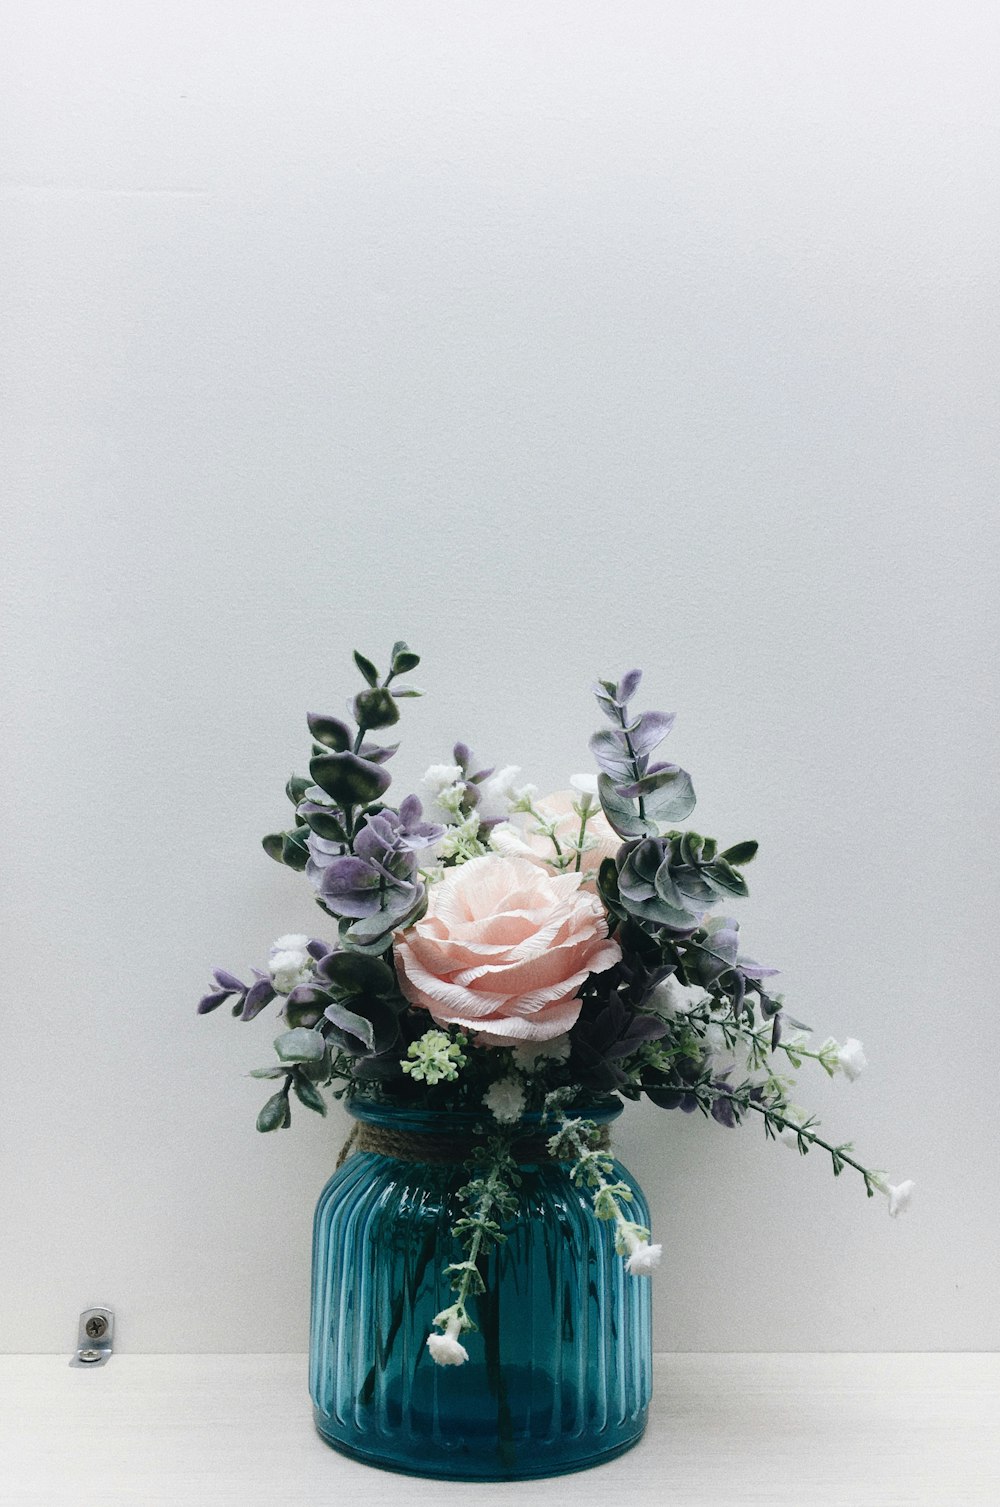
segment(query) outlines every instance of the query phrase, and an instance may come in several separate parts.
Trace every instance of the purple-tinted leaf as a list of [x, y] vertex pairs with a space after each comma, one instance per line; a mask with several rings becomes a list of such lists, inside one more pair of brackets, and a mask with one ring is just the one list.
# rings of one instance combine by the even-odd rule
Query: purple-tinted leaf
[[641, 669], [633, 669], [625, 674], [618, 683], [616, 694], [616, 699], [623, 704], [627, 704], [635, 694], [641, 681], [642, 673]]
[[750, 979], [757, 980], [777, 975], [781, 970], [764, 967], [758, 964], [752, 959], [742, 957], [738, 958], [738, 965], [742, 972]]
[[668, 1024], [665, 1020], [649, 1015], [636, 1015], [624, 1032], [612, 1046], [607, 1049], [607, 1055], [612, 1058], [619, 1059], [629, 1055], [645, 1042], [661, 1038], [669, 1029]]
[[631, 771], [632, 763], [625, 744], [624, 734], [619, 730], [606, 729], [593, 734], [589, 740], [589, 747], [601, 767], [610, 773], [615, 774], [622, 770]]
[[652, 711], [643, 713], [634, 729], [630, 731], [630, 737], [636, 753], [640, 755], [648, 755], [663, 739], [670, 732], [675, 720], [675, 714]]
[[379, 765], [383, 764], [393, 757], [400, 747], [399, 743], [388, 745], [380, 745], [364, 742], [359, 751], [359, 756], [372, 763]]
[[232, 991], [228, 989], [206, 994], [200, 1001], [197, 1008], [197, 1013], [202, 1014], [209, 1013], [219, 1007], [228, 999], [232, 997]]
[[399, 809], [399, 817], [404, 827], [409, 827], [419, 821], [423, 810], [421, 801], [414, 793], [404, 798]]
[[251, 1020], [275, 998], [275, 992], [269, 978], [259, 978], [249, 990], [244, 1001], [241, 1017], [245, 1022]]
[[222, 989], [231, 992], [243, 992], [247, 986], [232, 974], [223, 969], [217, 969], [212, 972], [214, 978]]
[[735, 1128], [738, 1122], [733, 1103], [728, 1093], [728, 1086], [723, 1084], [713, 1084], [713, 1088], [717, 1090], [717, 1096], [713, 1100], [710, 1111], [712, 1118], [722, 1125], [728, 1128]]
[[361, 918], [375, 915], [380, 909], [381, 877], [371, 864], [358, 857], [344, 856], [333, 860], [323, 872], [319, 888], [323, 899], [335, 914], [350, 917]]
[[454, 746], [453, 751], [453, 759], [455, 764], [458, 765], [463, 772], [467, 770], [471, 760], [471, 751], [468, 746], [461, 742], [457, 742]]
[[321, 714], [308, 713], [307, 722], [313, 738], [325, 747], [340, 752], [350, 749], [353, 742], [352, 734], [347, 724], [339, 719]]

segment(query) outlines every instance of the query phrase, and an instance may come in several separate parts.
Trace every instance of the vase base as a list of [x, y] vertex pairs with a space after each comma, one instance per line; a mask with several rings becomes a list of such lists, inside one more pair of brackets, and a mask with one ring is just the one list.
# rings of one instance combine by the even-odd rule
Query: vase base
[[509, 1481], [554, 1477], [593, 1468], [618, 1458], [639, 1443], [645, 1430], [646, 1414], [631, 1432], [619, 1431], [616, 1440], [584, 1454], [574, 1454], [557, 1440], [547, 1445], [540, 1441], [528, 1441], [522, 1446], [526, 1454], [524, 1461], [516, 1460], [506, 1467], [494, 1456], [479, 1456], [474, 1451], [430, 1454], [432, 1446], [428, 1440], [428, 1454], [423, 1461], [405, 1457], [395, 1458], [389, 1453], [365, 1450], [331, 1433], [325, 1425], [328, 1421], [314, 1409], [316, 1428], [322, 1441], [338, 1452], [360, 1463], [390, 1472], [436, 1479], [462, 1481]]

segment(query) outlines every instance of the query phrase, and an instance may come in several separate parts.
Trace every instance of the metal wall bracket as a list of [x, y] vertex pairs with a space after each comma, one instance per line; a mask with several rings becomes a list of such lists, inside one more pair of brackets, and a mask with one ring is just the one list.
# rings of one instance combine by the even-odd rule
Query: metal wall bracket
[[77, 1349], [69, 1364], [75, 1367], [95, 1368], [104, 1364], [109, 1360], [113, 1352], [114, 1314], [109, 1308], [96, 1307], [85, 1310], [80, 1316]]

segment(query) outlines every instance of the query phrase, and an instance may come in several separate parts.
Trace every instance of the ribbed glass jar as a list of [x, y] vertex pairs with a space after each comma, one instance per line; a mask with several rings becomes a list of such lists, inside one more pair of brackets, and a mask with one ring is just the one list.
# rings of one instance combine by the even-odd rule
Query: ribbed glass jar
[[[571, 1183], [568, 1166], [543, 1158], [520, 1165], [519, 1214], [504, 1226], [508, 1238], [484, 1258], [485, 1293], [469, 1305], [479, 1329], [461, 1336], [470, 1357], [462, 1366], [439, 1366], [425, 1345], [436, 1314], [455, 1300], [442, 1269], [463, 1256], [449, 1230], [457, 1214], [454, 1193], [470, 1176], [460, 1164], [428, 1164], [365, 1151], [351, 1155], [321, 1193], [314, 1222], [310, 1387], [318, 1432], [338, 1450], [377, 1466], [420, 1475], [453, 1479], [506, 1480], [562, 1474], [604, 1461], [636, 1444], [645, 1426], [651, 1387], [651, 1318], [649, 1278], [629, 1275], [614, 1248], [614, 1227], [595, 1218], [590, 1197]], [[359, 1119], [407, 1135], [461, 1135], [482, 1117], [355, 1103], [349, 1109]], [[613, 1173], [634, 1190], [629, 1217], [648, 1224], [645, 1198], [625, 1168], [616, 1162]], [[604, 1124], [622, 1111], [616, 1103], [580, 1112]]]

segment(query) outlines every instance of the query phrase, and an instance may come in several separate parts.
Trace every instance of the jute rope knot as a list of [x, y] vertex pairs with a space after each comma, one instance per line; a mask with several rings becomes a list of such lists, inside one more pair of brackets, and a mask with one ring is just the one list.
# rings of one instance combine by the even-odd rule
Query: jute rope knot
[[[446, 1133], [403, 1132], [361, 1121], [354, 1125], [342, 1148], [336, 1165], [338, 1171], [352, 1151], [370, 1152], [405, 1162], [438, 1165], [456, 1165], [467, 1161], [475, 1149], [486, 1145], [486, 1136]], [[551, 1159], [547, 1144], [550, 1137], [534, 1128], [512, 1142], [511, 1154], [516, 1162], [523, 1164]], [[594, 1149], [606, 1149], [611, 1142], [608, 1126], [599, 1126]]]

